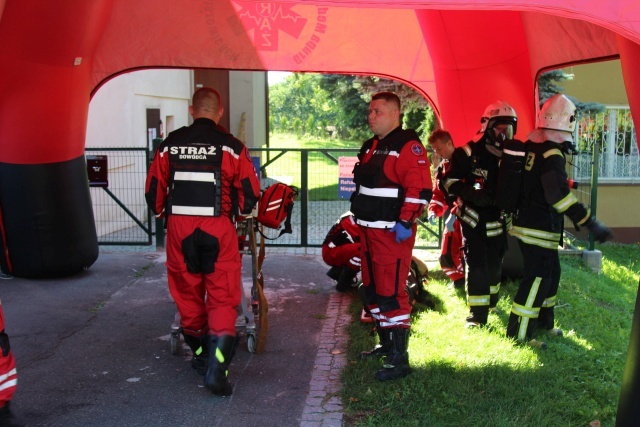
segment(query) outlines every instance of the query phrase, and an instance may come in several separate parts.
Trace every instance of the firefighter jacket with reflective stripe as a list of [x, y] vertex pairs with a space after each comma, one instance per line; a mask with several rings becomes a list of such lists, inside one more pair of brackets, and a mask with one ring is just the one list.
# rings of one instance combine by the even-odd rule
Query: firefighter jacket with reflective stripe
[[239, 214], [249, 214], [260, 196], [260, 184], [247, 149], [244, 144], [209, 119], [197, 118], [190, 127], [184, 127], [173, 132], [161, 143], [156, 152], [147, 177], [145, 195], [148, 205], [155, 214], [165, 213], [171, 215], [208, 216], [212, 217], [223, 216], [232, 217]]
[[494, 148], [485, 143], [485, 135], [476, 142], [472, 141], [461, 147], [457, 147], [453, 152], [449, 168], [445, 175], [444, 182], [444, 189], [450, 196], [454, 196], [462, 200], [454, 212], [462, 221], [474, 228], [480, 223], [486, 225], [487, 231], [487, 236], [493, 236], [501, 234], [502, 228], [500, 221], [500, 210], [494, 203], [497, 186], [499, 169], [500, 153]]
[[565, 168], [566, 161], [561, 144], [550, 141], [540, 143], [526, 142], [527, 153], [524, 170], [522, 196], [519, 208], [510, 233], [525, 243], [539, 246], [544, 248], [556, 250], [562, 242], [563, 220], [563, 215], [567, 215], [576, 225], [583, 225], [590, 217], [590, 210], [580, 203], [570, 189]]
[[355, 221], [355, 217], [349, 213], [342, 216], [331, 228], [327, 234], [323, 243], [323, 245], [327, 245], [332, 248], [347, 244], [358, 243], [360, 242], [360, 236], [359, 227]]
[[429, 161], [424, 147], [414, 130], [403, 130], [399, 127], [380, 140], [376, 137], [365, 141], [358, 155], [359, 161], [354, 168], [354, 181], [357, 187], [351, 198], [351, 210], [360, 225], [373, 228], [392, 228], [397, 221], [404, 221], [411, 224], [418, 218], [431, 198], [432, 186]]
[[450, 166], [450, 162], [444, 158], [437, 169], [435, 177], [435, 183], [431, 200], [428, 206], [428, 212], [438, 217], [442, 217], [447, 211], [453, 207], [455, 200], [456, 199], [448, 195], [444, 188], [444, 177]]

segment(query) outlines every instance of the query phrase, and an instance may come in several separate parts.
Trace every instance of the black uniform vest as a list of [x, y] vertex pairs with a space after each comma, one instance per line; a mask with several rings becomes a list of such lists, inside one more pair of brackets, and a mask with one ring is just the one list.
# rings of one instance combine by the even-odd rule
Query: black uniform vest
[[[354, 166], [354, 181], [356, 185], [356, 189], [351, 198], [351, 211], [357, 219], [369, 222], [383, 221], [388, 222], [397, 221], [404, 201], [404, 191], [401, 185], [390, 180], [384, 173], [384, 164], [390, 153], [399, 153], [407, 142], [420, 140], [414, 130], [409, 129], [405, 130], [397, 129], [378, 142], [374, 152], [365, 164], [361, 162], [367, 151], [371, 149], [375, 138], [367, 140], [363, 145], [357, 157], [361, 160]], [[385, 195], [385, 193], [396, 193], [392, 195]]]
[[200, 122], [196, 121], [189, 127], [185, 127], [171, 133], [165, 142], [169, 157], [170, 173], [168, 204], [168, 214], [179, 215], [208, 216], [221, 216], [222, 185], [221, 168], [223, 152], [221, 142], [229, 138], [229, 134], [224, 133], [207, 122]]

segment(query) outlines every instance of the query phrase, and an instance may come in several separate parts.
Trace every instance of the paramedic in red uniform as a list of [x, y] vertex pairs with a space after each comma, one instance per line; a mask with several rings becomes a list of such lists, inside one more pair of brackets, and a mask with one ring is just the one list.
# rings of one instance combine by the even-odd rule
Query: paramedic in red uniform
[[5, 324], [3, 311], [0, 303], [0, 426], [5, 426], [17, 425], [13, 416], [10, 410], [10, 402], [16, 390], [17, 382], [17, 373], [15, 361], [10, 347], [9, 338], [5, 331]]
[[573, 138], [577, 120], [575, 105], [565, 95], [555, 94], [544, 103], [538, 115], [537, 128], [530, 134], [526, 143], [526, 158], [523, 175], [523, 185], [519, 208], [510, 233], [517, 238], [523, 257], [524, 275], [514, 298], [506, 335], [534, 347], [546, 348], [546, 343], [533, 338], [536, 326], [552, 336], [562, 336], [562, 330], [554, 326], [554, 310], [561, 273], [558, 248], [562, 243], [564, 216], [568, 216], [577, 227], [587, 227], [598, 242], [605, 242], [613, 237], [612, 232], [593, 217], [589, 209], [580, 203], [568, 186], [565, 155], [575, 153]]
[[375, 137], [364, 142], [358, 155], [359, 161], [354, 168], [354, 178], [356, 188], [351, 200], [351, 210], [360, 226], [362, 278], [366, 304], [376, 323], [380, 344], [370, 352], [363, 353], [363, 357], [385, 357], [383, 368], [375, 374], [378, 380], [392, 380], [406, 376], [410, 371], [408, 352], [408, 340], [411, 322], [410, 317], [411, 308], [405, 286], [410, 267], [416, 234], [416, 219], [420, 217], [431, 197], [432, 187], [429, 161], [424, 147], [415, 131], [401, 129], [401, 105], [397, 95], [390, 92], [380, 92], [373, 96], [369, 107], [368, 124]]
[[322, 245], [322, 255], [323, 261], [331, 267], [327, 275], [337, 281], [336, 288], [337, 292], [347, 292], [355, 288], [353, 287], [357, 275], [361, 268], [360, 251], [360, 235], [359, 228], [351, 212], [345, 212], [331, 228], [327, 234]]
[[148, 205], [154, 213], [167, 217], [167, 267], [169, 290], [176, 303], [181, 319], [181, 325], [186, 343], [191, 347], [197, 362], [194, 367], [206, 368], [204, 386], [215, 394], [226, 396], [233, 394], [226, 374], [235, 346], [237, 309], [241, 301], [241, 262], [234, 219], [238, 214], [250, 214], [260, 194], [260, 183], [245, 145], [217, 124], [223, 113], [220, 95], [215, 89], [205, 87], [195, 91], [189, 111], [194, 120], [192, 125], [173, 131], [157, 149], [147, 177], [145, 194]]
[[462, 233], [460, 223], [452, 212], [455, 207], [455, 198], [451, 198], [443, 189], [443, 178], [450, 165], [449, 161], [455, 149], [450, 133], [442, 129], [437, 129], [429, 136], [428, 141], [433, 150], [442, 160], [437, 169], [432, 198], [428, 206], [428, 220], [434, 226], [436, 217], [445, 217], [445, 225], [439, 261], [442, 271], [448, 276], [451, 281], [449, 289], [464, 288], [465, 280], [465, 274], [462, 247]]
[[487, 106], [481, 118], [481, 128], [470, 143], [455, 149], [450, 161], [450, 167], [445, 175], [444, 186], [449, 195], [457, 197], [455, 213], [461, 222], [467, 271], [467, 301], [470, 312], [466, 320], [466, 327], [473, 328], [487, 325], [489, 309], [495, 307], [498, 301], [502, 272], [502, 261], [507, 248], [506, 221], [502, 218], [501, 211], [496, 205], [496, 200], [499, 166], [504, 141], [513, 137], [517, 127], [517, 116], [515, 110], [505, 101], [497, 101]]

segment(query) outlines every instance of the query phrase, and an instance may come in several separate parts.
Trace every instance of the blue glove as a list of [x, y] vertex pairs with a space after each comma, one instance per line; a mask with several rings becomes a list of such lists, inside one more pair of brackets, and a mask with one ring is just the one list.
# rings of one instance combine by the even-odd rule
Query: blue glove
[[449, 232], [453, 232], [454, 230], [454, 225], [456, 220], [456, 216], [452, 214], [447, 218], [447, 219], [445, 224], [447, 229]]
[[[396, 241], [398, 244], [412, 236], [412, 229], [410, 225], [411, 224], [400, 222], [396, 222], [396, 223], [391, 229], [391, 231], [396, 233]], [[409, 225], [408, 229], [404, 224], [405, 224]]]
[[434, 213], [430, 213], [428, 216], [428, 223], [429, 221], [430, 225], [435, 226], [437, 223], [437, 219], [435, 214]]

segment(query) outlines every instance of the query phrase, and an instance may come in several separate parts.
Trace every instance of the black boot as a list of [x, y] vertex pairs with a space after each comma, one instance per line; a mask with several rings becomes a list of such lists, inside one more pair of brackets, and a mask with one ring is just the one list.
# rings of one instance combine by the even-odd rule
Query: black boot
[[199, 338], [183, 333], [183, 336], [186, 344], [190, 347], [192, 354], [191, 364], [192, 368], [197, 370], [198, 374], [204, 375], [206, 371], [208, 362], [208, 352], [209, 340], [206, 334]]
[[210, 339], [208, 367], [204, 379], [204, 386], [215, 395], [224, 396], [228, 396], [232, 395], [233, 390], [228, 378], [228, 368], [234, 353], [236, 345], [236, 336], [224, 335], [219, 337], [211, 335]]
[[22, 427], [23, 425], [17, 422], [14, 417], [10, 409], [10, 402], [6, 402], [6, 404], [0, 408], [0, 427]]
[[379, 322], [376, 322], [376, 331], [378, 335], [379, 339], [379, 344], [375, 346], [372, 350], [361, 352], [361, 359], [376, 358], [380, 358], [391, 355], [391, 342], [389, 336], [389, 329], [382, 329]]
[[348, 267], [344, 266], [337, 281], [338, 282], [336, 286], [336, 291], [341, 292], [349, 292], [354, 289], [353, 285], [356, 283], [355, 279], [359, 271], [352, 270]]
[[333, 266], [335, 267], [331, 267], [326, 274], [329, 277], [332, 279], [337, 281], [339, 279], [341, 271], [341, 267], [337, 267]]
[[376, 379], [383, 381], [398, 379], [404, 377], [410, 373], [409, 359], [408, 354], [408, 341], [410, 329], [406, 328], [393, 328], [388, 330], [389, 337], [391, 344], [391, 353], [386, 359], [382, 368], [375, 375]]

